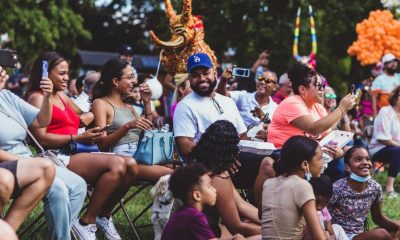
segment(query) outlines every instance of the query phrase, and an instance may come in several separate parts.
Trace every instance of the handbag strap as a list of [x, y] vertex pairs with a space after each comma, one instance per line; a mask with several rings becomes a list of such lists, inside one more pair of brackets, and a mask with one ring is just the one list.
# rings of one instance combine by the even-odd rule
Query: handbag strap
[[1, 112], [16, 122], [21, 126], [22, 126], [25, 131], [26, 131], [28, 135], [34, 142], [39, 149], [41, 153], [46, 151], [44, 149], [33, 135], [28, 128], [24, 125], [16, 118], [7, 113], [1, 108], [0, 107], [0, 112]]

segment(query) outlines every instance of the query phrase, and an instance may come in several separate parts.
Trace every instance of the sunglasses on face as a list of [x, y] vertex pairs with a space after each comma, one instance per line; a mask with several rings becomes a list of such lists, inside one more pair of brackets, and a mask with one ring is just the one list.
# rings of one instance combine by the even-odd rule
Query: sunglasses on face
[[273, 83], [274, 84], [278, 83], [272, 79], [265, 78], [264, 76], [260, 75], [259, 77], [258, 75], [258, 80], [259, 82], [263, 82], [267, 84]]
[[328, 99], [336, 99], [337, 98], [336, 94], [333, 94], [325, 93], [325, 98]]
[[319, 82], [315, 82], [313, 83], [314, 87], [315, 87], [320, 91], [324, 90], [326, 86], [325, 84]]

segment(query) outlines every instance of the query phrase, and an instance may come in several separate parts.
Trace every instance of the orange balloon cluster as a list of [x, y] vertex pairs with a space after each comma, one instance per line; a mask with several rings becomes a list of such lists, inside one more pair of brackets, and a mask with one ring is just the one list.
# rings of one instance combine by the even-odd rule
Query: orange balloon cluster
[[356, 25], [356, 31], [358, 35], [357, 41], [353, 42], [347, 51], [350, 56], [356, 56], [362, 65], [374, 64], [380, 61], [381, 57], [385, 54], [389, 52], [400, 58], [400, 22], [394, 19], [392, 13], [387, 10], [377, 10], [369, 13], [369, 18]]

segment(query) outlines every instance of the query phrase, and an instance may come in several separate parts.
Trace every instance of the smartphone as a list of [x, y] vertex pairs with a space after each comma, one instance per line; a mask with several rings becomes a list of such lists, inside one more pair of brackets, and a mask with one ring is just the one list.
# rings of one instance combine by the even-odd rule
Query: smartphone
[[107, 125], [99, 130], [99, 132], [105, 131], [109, 129], [111, 126], [112, 125], [107, 124]]
[[48, 62], [46, 61], [42, 61], [42, 78], [47, 78], [48, 76]]
[[242, 68], [233, 68], [232, 71], [232, 75], [238, 77], [249, 77], [250, 75], [250, 69]]
[[16, 51], [8, 49], [0, 49], [0, 66], [3, 67], [16, 68], [17, 66], [17, 55]]
[[350, 93], [355, 94], [355, 84], [352, 84], [351, 87], [351, 89]]

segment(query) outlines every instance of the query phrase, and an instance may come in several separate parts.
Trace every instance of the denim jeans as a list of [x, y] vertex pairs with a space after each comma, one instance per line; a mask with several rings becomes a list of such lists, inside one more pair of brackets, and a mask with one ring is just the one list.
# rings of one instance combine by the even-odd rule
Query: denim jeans
[[48, 229], [46, 239], [68, 240], [71, 239], [70, 231], [71, 231], [72, 224], [77, 218], [84, 202], [86, 195], [87, 186], [85, 181], [81, 177], [65, 168], [56, 167], [56, 175], [54, 180], [43, 200], [44, 202], [44, 212]]

